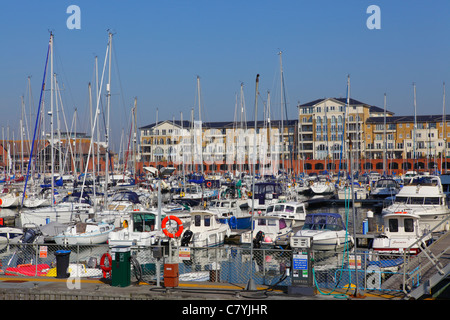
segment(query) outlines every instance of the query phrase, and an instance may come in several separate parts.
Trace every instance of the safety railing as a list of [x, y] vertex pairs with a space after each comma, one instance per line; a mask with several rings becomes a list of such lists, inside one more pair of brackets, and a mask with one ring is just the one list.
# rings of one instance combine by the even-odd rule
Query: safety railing
[[[249, 248], [229, 246], [210, 248], [164, 247], [131, 248], [132, 261], [131, 266], [132, 281], [139, 281], [155, 284], [163, 277], [164, 263], [179, 263], [179, 281], [198, 281], [225, 282], [244, 286], [252, 278], [255, 284], [284, 289], [291, 285], [291, 275], [292, 251], [276, 249], [253, 249], [253, 258]], [[111, 248], [107, 245], [71, 245], [39, 244], [8, 244], [0, 250], [1, 272], [6, 275], [56, 277], [56, 252], [60, 250], [70, 250], [69, 261], [69, 269], [70, 277], [91, 278], [111, 278], [109, 253]], [[321, 292], [339, 289], [354, 288], [357, 282], [359, 290], [402, 291], [402, 287], [395, 288], [385, 287], [384, 283], [394, 276], [403, 276], [402, 266], [405, 258], [403, 255], [391, 255], [367, 252], [353, 253], [312, 251], [312, 263], [314, 278], [314, 284]], [[409, 278], [417, 286], [420, 278], [415, 269], [409, 272]]]

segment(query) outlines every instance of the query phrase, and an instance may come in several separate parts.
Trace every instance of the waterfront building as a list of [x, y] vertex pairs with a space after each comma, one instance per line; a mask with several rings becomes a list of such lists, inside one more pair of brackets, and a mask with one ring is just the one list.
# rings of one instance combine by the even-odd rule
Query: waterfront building
[[[298, 119], [285, 121], [257, 121], [256, 155], [256, 169], [260, 172], [275, 172], [280, 169], [295, 173], [329, 171], [333, 172], [344, 171], [351, 165], [353, 169], [362, 172], [376, 171], [389, 174], [401, 174], [409, 170], [428, 171], [446, 171], [450, 166], [448, 161], [450, 142], [450, 119], [441, 115], [397, 116], [391, 111], [354, 99], [338, 98], [325, 98], [298, 105]], [[204, 172], [217, 171], [223, 172], [236, 170], [250, 172], [254, 150], [254, 122], [208, 122], [168, 120], [140, 127], [140, 155], [141, 165], [165, 166], [172, 165], [179, 169], [183, 163], [186, 172], [200, 171], [202, 162]]]

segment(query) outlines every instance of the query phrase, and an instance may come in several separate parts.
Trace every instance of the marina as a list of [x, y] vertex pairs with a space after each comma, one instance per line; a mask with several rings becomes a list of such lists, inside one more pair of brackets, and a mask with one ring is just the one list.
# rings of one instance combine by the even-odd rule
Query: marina
[[[322, 93], [295, 82], [295, 87], [308, 92], [294, 103], [289, 103], [283, 50], [278, 49], [272, 58], [276, 64], [273, 88], [265, 90], [269, 79], [260, 47], [248, 47], [249, 59], [259, 65], [250, 72], [235, 55], [236, 47], [230, 46], [197, 59], [184, 44], [194, 39], [160, 42], [164, 29], [176, 29], [187, 33], [210, 32], [209, 41], [229, 38], [227, 33], [216, 26], [198, 28], [196, 19], [182, 26], [172, 20], [172, 11], [156, 12], [145, 19], [152, 23], [167, 14], [159, 28], [138, 36], [109, 30], [99, 39], [92, 38], [90, 50], [102, 50], [90, 58], [90, 64], [80, 58], [85, 54], [63, 46], [73, 38], [51, 28], [48, 39], [24, 39], [5, 46], [19, 51], [19, 43], [27, 43], [34, 53], [33, 59], [20, 61], [18, 69], [5, 72], [9, 77], [39, 67], [39, 77], [27, 76], [26, 95], [21, 95], [19, 116], [10, 105], [3, 112], [7, 127], [3, 127], [0, 148], [0, 300], [122, 299], [127, 300], [188, 300], [192, 299], [253, 300], [328, 300], [339, 299], [410, 300], [445, 299], [450, 291], [450, 223], [449, 124], [445, 104], [445, 81], [442, 94], [442, 114], [417, 116], [416, 82], [412, 84], [413, 115], [396, 115], [396, 106], [406, 102], [405, 96], [388, 107], [386, 92], [382, 107], [355, 99], [349, 73], [334, 90], [326, 81], [332, 76], [321, 77], [320, 89], [335, 96], [310, 98]], [[229, 75], [235, 72], [225, 61], [232, 57], [240, 67], [235, 77], [242, 77], [231, 103], [216, 90], [211, 90], [211, 74], [220, 74], [220, 84], [233, 83]], [[72, 91], [62, 64], [66, 55], [71, 62], [70, 70], [81, 75], [92, 74], [82, 93]], [[79, 26], [80, 6], [70, 5], [66, 25], [69, 32], [98, 37], [89, 27], [89, 34]], [[165, 95], [158, 108], [155, 101], [124, 95], [126, 86], [152, 96]], [[246, 110], [247, 76], [251, 78], [252, 110]], [[203, 72], [184, 83], [184, 72], [192, 67]], [[190, 84], [194, 103], [183, 100]], [[243, 27], [246, 43], [260, 38], [254, 37]], [[213, 50], [213, 46], [194, 49], [195, 55]], [[355, 74], [357, 91], [362, 81], [359, 69]], [[213, 92], [213, 105], [205, 99], [205, 91]], [[196, 314], [199, 310], [190, 306], [182, 312]], [[307, 62], [298, 51], [290, 55]], [[214, 314], [215, 309], [202, 309], [205, 313]], [[232, 54], [219, 58], [227, 49]], [[319, 81], [314, 77], [307, 76], [309, 82]], [[314, 50], [300, 50], [305, 56]], [[207, 14], [208, 20], [220, 17]], [[261, 305], [258, 314], [267, 311]], [[367, 82], [367, 87], [381, 87]], [[210, 67], [221, 65], [222, 71]], [[368, 56], [375, 50], [365, 50]]]

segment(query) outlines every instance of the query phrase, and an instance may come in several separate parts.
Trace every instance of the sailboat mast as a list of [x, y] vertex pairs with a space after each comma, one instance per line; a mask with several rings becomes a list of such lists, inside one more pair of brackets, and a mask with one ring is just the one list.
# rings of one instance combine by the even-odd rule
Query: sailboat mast
[[51, 137], [51, 141], [50, 145], [51, 149], [51, 205], [53, 208], [54, 204], [54, 167], [53, 163], [54, 163], [53, 134], [54, 134], [53, 129], [54, 131], [53, 124], [53, 105], [54, 85], [53, 80], [54, 76], [53, 65], [53, 34], [51, 34], [50, 41], [50, 48], [51, 52], [50, 59], [50, 70], [51, 68], [50, 77], [51, 86], [50, 103], [50, 115]]
[[107, 104], [107, 111], [106, 134], [105, 161], [105, 199], [104, 201], [106, 207], [107, 203], [107, 192], [109, 180], [109, 145], [110, 115], [111, 93], [111, 68], [112, 38], [112, 34], [110, 31], [108, 36], [109, 40], [108, 42], [109, 46], [108, 77], [108, 82], [106, 86]]
[[203, 150], [202, 145], [203, 147], [202, 138], [202, 126], [201, 107], [201, 95], [200, 82], [200, 78], [201, 77], [197, 76], [197, 81], [198, 101], [198, 110], [199, 114], [200, 132], [199, 131], [200, 139], [200, 145], [199, 149], [200, 153], [200, 159], [201, 173], [202, 178], [204, 173], [203, 166]]
[[[441, 156], [443, 153], [443, 159], [445, 162], [444, 168], [442, 165], [442, 159], [441, 162], [441, 174], [446, 173], [447, 169], [447, 159], [446, 161], [447, 155], [447, 150], [446, 152], [447, 146], [447, 138], [446, 121], [445, 102], [445, 82], [443, 82], [443, 136], [444, 148], [444, 152], [441, 152]], [[445, 173], [443, 170], [445, 167]]]
[[386, 138], [387, 140], [386, 131], [386, 92], [384, 95], [384, 135], [383, 140], [384, 140], [383, 159], [383, 174], [387, 174], [386, 167], [386, 159], [387, 147], [387, 143]]
[[281, 118], [280, 116], [281, 124], [281, 163], [283, 171], [285, 170], [284, 160], [284, 149], [285, 151], [284, 144], [284, 126], [283, 109], [284, 105], [283, 92], [283, 77], [282, 56], [282, 51], [279, 51], [280, 69], [280, 96], [281, 102], [280, 100], [281, 106]]
[[413, 139], [413, 170], [416, 169], [416, 131], [417, 127], [416, 108], [416, 86], [414, 82], [413, 84], [414, 102], [414, 120]]

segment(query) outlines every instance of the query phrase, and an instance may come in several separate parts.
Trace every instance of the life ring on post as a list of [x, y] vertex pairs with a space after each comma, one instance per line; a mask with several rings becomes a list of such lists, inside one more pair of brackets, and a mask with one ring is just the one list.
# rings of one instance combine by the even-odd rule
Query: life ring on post
[[209, 189], [212, 185], [211, 181], [208, 181], [206, 184], [206, 185]]
[[[172, 215], [170, 216], [166, 216], [162, 221], [162, 225], [161, 225], [163, 233], [168, 237], [172, 238], [176, 238], [180, 237], [183, 231], [183, 225], [181, 221], [178, 217]], [[177, 222], [178, 226], [178, 231], [174, 234], [170, 233], [166, 228], [167, 223], [169, 220], [173, 220]]]
[[[106, 278], [107, 273], [111, 274], [112, 264], [112, 259], [111, 255], [107, 252], [103, 254], [100, 261], [100, 268], [102, 269], [103, 273], [103, 278]], [[105, 259], [108, 258], [109, 266], [106, 266], [105, 263]]]

